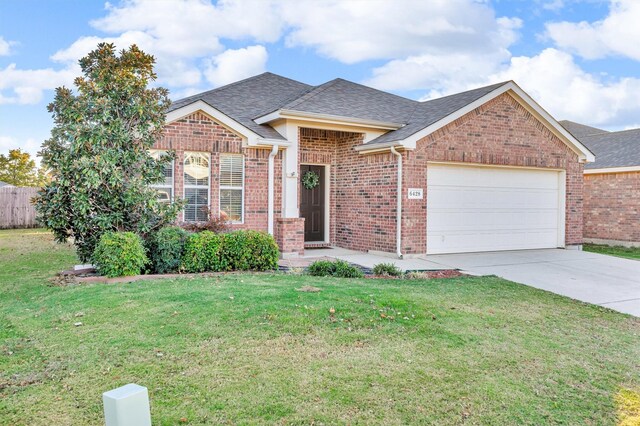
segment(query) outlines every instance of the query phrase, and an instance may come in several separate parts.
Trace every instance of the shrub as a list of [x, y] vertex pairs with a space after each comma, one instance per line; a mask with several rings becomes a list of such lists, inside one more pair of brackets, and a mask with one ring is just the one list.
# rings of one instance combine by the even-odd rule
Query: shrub
[[336, 260], [335, 263], [335, 271], [333, 275], [340, 278], [361, 278], [365, 276], [361, 269], [355, 266], [349, 264], [348, 262], [340, 260]]
[[273, 236], [265, 233], [251, 230], [239, 230], [224, 235], [223, 240], [223, 246], [221, 254], [223, 264], [227, 270], [272, 270], [278, 268], [279, 251], [278, 247]]
[[203, 231], [188, 236], [186, 240], [181, 264], [181, 268], [187, 272], [224, 271], [224, 266], [221, 261], [221, 253], [223, 241], [223, 236], [209, 231]]
[[386, 276], [402, 276], [402, 270], [398, 268], [395, 264], [391, 263], [380, 263], [373, 266], [373, 275]]
[[151, 266], [153, 272], [161, 274], [179, 271], [185, 247], [185, 243], [189, 233], [180, 227], [174, 226], [163, 228], [149, 236], [146, 241], [147, 251]]
[[332, 276], [342, 278], [360, 278], [364, 276], [363, 272], [357, 267], [350, 265], [348, 262], [340, 260], [333, 261], [327, 261], [321, 260], [313, 263], [308, 267], [307, 274], [314, 276]]
[[247, 235], [247, 241], [251, 254], [250, 269], [260, 271], [273, 270], [278, 268], [278, 262], [280, 255], [278, 246], [273, 236], [263, 232], [253, 231], [244, 231]]
[[312, 276], [333, 276], [335, 270], [335, 266], [334, 262], [330, 261], [323, 260], [319, 260], [312, 263], [307, 269], [307, 273]]
[[92, 260], [100, 274], [110, 277], [136, 275], [140, 274], [142, 269], [148, 261], [145, 252], [142, 240], [139, 236], [131, 232], [107, 232], [102, 235], [99, 240], [94, 251]]
[[262, 232], [247, 230], [239, 230], [225, 234], [216, 234], [210, 231], [204, 231], [190, 235], [186, 240], [182, 264], [182, 269], [188, 272], [200, 272], [209, 271], [213, 272], [237, 270], [272, 270], [278, 268], [279, 250], [274, 238], [270, 235]]

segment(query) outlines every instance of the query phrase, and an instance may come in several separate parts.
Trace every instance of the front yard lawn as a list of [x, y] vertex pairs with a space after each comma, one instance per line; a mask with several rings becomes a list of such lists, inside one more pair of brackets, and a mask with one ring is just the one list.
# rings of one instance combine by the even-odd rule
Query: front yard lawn
[[[248, 274], [146, 281], [122, 284], [88, 284], [60, 287], [50, 285], [49, 278], [76, 262], [70, 247], [55, 245], [45, 231], [0, 231], [0, 425], [93, 425], [102, 423], [101, 393], [132, 381], [149, 388], [154, 424], [528, 424], [613, 424], [631, 412], [640, 384], [640, 319], [492, 277], [419, 280], [338, 279], [276, 274]], [[296, 291], [306, 285], [323, 289], [317, 293]]]
[[583, 250], [591, 252], [609, 255], [626, 258], [640, 260], [640, 247], [633, 247], [613, 246], [593, 244], [583, 244]]

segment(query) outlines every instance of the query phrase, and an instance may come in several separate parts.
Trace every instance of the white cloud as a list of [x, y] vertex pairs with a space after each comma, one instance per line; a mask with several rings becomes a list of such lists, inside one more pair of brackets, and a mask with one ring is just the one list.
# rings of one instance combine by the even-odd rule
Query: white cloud
[[10, 64], [5, 68], [0, 70], [0, 104], [35, 104], [41, 101], [45, 90], [50, 90], [63, 85], [70, 86], [79, 72], [77, 66], [71, 66], [61, 70], [55, 70], [50, 68], [44, 69], [18, 69], [15, 64]]
[[614, 55], [627, 57], [636, 60], [640, 60], [640, 24], [640, 0], [612, 0], [608, 16], [605, 19], [593, 22], [570, 22], [566, 21], [546, 24], [546, 35], [552, 39], [557, 47], [577, 54], [587, 59], [596, 59]]
[[[502, 64], [512, 58], [508, 48], [517, 38], [516, 30], [523, 24], [519, 19], [499, 18], [491, 23], [487, 22], [487, 26], [490, 27], [492, 48], [486, 48], [480, 51], [469, 48], [457, 49], [453, 48], [448, 51], [440, 52], [426, 53], [402, 59], [393, 60], [373, 70], [373, 77], [365, 82], [370, 85], [385, 90], [435, 89], [446, 87], [449, 91], [464, 90], [470, 85], [481, 83], [487, 75], [497, 72]], [[425, 51], [433, 50], [426, 46]]]
[[555, 117], [559, 119], [568, 119], [593, 125], [601, 125], [619, 127], [635, 122], [640, 114], [640, 99], [637, 95], [640, 91], [640, 78], [624, 78], [613, 80], [604, 79], [585, 72], [574, 61], [571, 55], [553, 48], [544, 49], [539, 55], [531, 57], [513, 57], [505, 69], [491, 76], [487, 82], [496, 82], [512, 79]]
[[0, 38], [0, 56], [7, 56], [11, 54], [11, 47], [16, 43], [14, 42], [5, 40], [1, 35]]
[[373, 59], [396, 59], [425, 54], [436, 55], [451, 52], [475, 52], [479, 55], [492, 52], [504, 42], [492, 9], [486, 4], [470, 0], [458, 0], [434, 2], [406, 0], [386, 1], [365, 1], [324, 0], [309, 2], [285, 2], [287, 6], [282, 8], [282, 16], [293, 29], [287, 37], [288, 46], [313, 47], [322, 55], [347, 63]]
[[256, 45], [234, 50], [230, 49], [213, 58], [210, 62], [205, 71], [205, 75], [208, 81], [215, 86], [220, 86], [252, 76], [264, 72], [268, 56], [266, 49], [260, 45]]

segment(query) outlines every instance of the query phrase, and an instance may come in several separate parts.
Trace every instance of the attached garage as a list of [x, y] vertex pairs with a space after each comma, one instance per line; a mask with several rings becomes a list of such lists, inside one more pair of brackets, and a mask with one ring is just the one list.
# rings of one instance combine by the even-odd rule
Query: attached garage
[[455, 164], [428, 163], [427, 171], [427, 253], [433, 254], [565, 247], [565, 171], [533, 168], [459, 165]]

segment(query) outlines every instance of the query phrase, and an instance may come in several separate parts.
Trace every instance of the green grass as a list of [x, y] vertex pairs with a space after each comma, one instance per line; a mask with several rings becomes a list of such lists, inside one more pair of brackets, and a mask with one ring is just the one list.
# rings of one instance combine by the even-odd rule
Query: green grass
[[[48, 285], [50, 276], [76, 262], [70, 247], [55, 245], [45, 231], [0, 231], [0, 425], [93, 425], [102, 423], [101, 392], [132, 382], [149, 388], [154, 424], [464, 424], [612, 424], [633, 411], [620, 406], [640, 389], [640, 319], [588, 305], [492, 277], [419, 280], [334, 279], [272, 274], [241, 275], [57, 287]], [[318, 294], [295, 291], [304, 284], [322, 289]]]
[[583, 250], [585, 251], [609, 255], [626, 258], [640, 260], [640, 247], [633, 247], [613, 246], [593, 244], [583, 244]]

